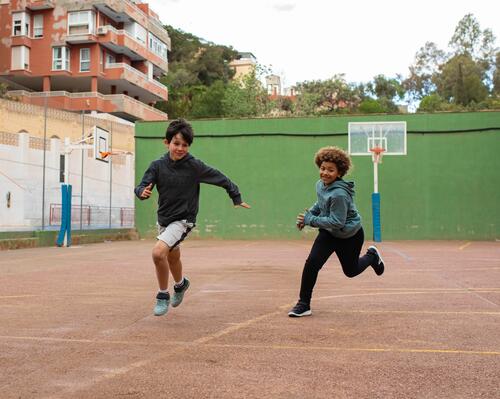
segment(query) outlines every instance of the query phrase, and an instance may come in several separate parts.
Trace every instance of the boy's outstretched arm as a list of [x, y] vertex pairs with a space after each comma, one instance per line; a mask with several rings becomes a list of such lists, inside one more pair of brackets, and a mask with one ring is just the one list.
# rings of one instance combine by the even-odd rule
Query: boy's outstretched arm
[[198, 160], [198, 176], [201, 183], [204, 183], [218, 186], [224, 188], [232, 200], [235, 207], [250, 208], [250, 205], [242, 201], [238, 186], [231, 181], [228, 177], [218, 170], [209, 166]]

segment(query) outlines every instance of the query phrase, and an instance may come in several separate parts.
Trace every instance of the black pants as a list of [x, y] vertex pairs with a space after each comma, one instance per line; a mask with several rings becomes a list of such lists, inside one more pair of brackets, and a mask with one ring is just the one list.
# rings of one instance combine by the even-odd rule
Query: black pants
[[341, 264], [343, 271], [346, 276], [351, 278], [360, 274], [376, 260], [374, 255], [368, 253], [359, 258], [359, 256], [364, 240], [364, 233], [362, 227], [354, 236], [346, 239], [337, 238], [333, 236], [325, 230], [319, 228], [319, 233], [312, 247], [309, 255], [305, 263], [302, 275], [300, 294], [300, 301], [310, 304], [313, 289], [317, 279], [318, 274], [320, 270], [332, 254], [336, 252], [338, 258]]

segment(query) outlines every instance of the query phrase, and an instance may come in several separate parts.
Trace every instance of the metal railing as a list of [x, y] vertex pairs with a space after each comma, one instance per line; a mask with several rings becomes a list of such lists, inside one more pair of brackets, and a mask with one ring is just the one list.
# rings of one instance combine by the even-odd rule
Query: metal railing
[[[80, 206], [74, 204], [71, 211], [71, 225], [73, 229], [77, 229], [81, 226], [86, 229], [101, 228], [134, 227], [135, 209], [130, 207], [111, 207], [101, 206], [83, 205], [80, 213]], [[50, 203], [49, 226], [60, 226], [61, 222], [62, 208], [61, 204]], [[81, 220], [79, 215], [82, 215]]]
[[123, 68], [128, 71], [135, 74], [142, 79], [143, 79], [152, 84], [163, 90], [167, 90], [167, 87], [159, 82], [155, 80], [150, 78], [145, 74], [139, 70], [125, 63], [106, 63], [105, 68], [108, 69], [119, 68]]
[[130, 102], [160, 116], [166, 116], [163, 112], [142, 102], [124, 94], [117, 94], [105, 95], [96, 92], [92, 92], [70, 93], [66, 91], [38, 92], [30, 92], [23, 90], [16, 90], [12, 91], [8, 91], [7, 94], [14, 97], [24, 96], [29, 97], [57, 97], [64, 96], [70, 98], [76, 98], [95, 97], [103, 100], [107, 100], [111, 101], [116, 100], [121, 100], [125, 102]]

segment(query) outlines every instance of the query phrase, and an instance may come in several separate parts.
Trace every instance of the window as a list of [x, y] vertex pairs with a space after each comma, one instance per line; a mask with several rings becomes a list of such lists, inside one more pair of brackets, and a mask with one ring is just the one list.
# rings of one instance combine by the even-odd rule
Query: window
[[88, 48], [83, 48], [81, 49], [80, 50], [80, 72], [86, 72], [90, 71], [90, 49]]
[[106, 63], [105, 61], [106, 67], [110, 64], [112, 64], [116, 63], [116, 59], [114, 55], [110, 53], [106, 53]]
[[53, 60], [52, 69], [55, 70], [69, 70], [69, 66], [70, 66], [69, 62], [70, 52], [69, 48], [65, 47], [54, 47], [53, 50]]
[[164, 43], [153, 34], [150, 31], [149, 36], [149, 46], [150, 50], [165, 60], [167, 60], [167, 45]]
[[34, 38], [38, 38], [43, 37], [43, 14], [35, 14], [33, 20], [33, 36]]
[[11, 69], [14, 70], [29, 69], [30, 49], [25, 46], [13, 46], [12, 49]]
[[65, 155], [61, 153], [60, 158], [59, 177], [59, 181], [60, 183], [64, 183], [65, 181]]
[[30, 15], [25, 12], [17, 12], [13, 14], [13, 21], [12, 36], [29, 36], [30, 30]]
[[68, 35], [72, 35], [95, 34], [95, 26], [94, 22], [95, 18], [93, 11], [80, 11], [78, 12], [70, 12], [68, 15]]
[[125, 31], [130, 34], [130, 35], [141, 43], [145, 45], [146, 45], [147, 34], [147, 30], [142, 26], [139, 24], [135, 22], [129, 22], [131, 23], [126, 23], [124, 26]]

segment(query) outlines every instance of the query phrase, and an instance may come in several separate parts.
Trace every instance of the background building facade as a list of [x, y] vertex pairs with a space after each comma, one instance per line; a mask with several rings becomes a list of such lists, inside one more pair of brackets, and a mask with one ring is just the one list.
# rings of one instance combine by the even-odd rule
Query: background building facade
[[140, 120], [167, 120], [166, 114], [152, 107], [156, 101], [168, 100], [168, 89], [157, 80], [168, 71], [167, 53], [170, 47], [170, 38], [155, 13], [143, 2], [127, 0], [88, 0], [78, 1], [58, 0], [36, 1], [16, 0], [10, 1], [0, 0], [0, 81], [7, 83], [12, 90], [9, 94], [18, 98], [23, 102], [78, 112], [94, 111], [112, 114], [131, 121]]

